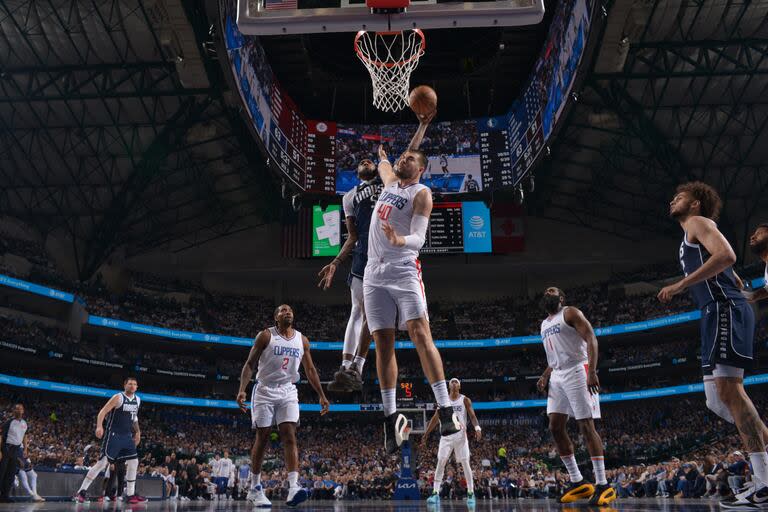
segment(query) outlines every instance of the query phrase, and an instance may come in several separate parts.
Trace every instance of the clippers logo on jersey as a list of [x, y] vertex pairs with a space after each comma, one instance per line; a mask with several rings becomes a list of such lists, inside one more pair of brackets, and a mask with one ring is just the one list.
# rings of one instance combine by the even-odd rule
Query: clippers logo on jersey
[[276, 356], [287, 356], [297, 358], [301, 358], [301, 351], [297, 348], [293, 347], [279, 346], [274, 346], [273, 351]]
[[[379, 203], [386, 203], [391, 205], [395, 207], [399, 210], [402, 210], [408, 203], [408, 198], [386, 191], [384, 191], [381, 195], [379, 199]], [[381, 211], [381, 206], [379, 208]]]
[[547, 338], [554, 334], [559, 334], [561, 331], [560, 324], [557, 324], [550, 327], [549, 327], [542, 332], [542, 337], [546, 339]]

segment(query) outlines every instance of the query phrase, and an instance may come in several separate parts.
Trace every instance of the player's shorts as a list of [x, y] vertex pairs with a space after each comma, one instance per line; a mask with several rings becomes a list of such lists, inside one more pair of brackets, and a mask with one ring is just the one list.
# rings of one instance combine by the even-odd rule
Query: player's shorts
[[590, 393], [587, 387], [587, 364], [578, 364], [573, 367], [561, 370], [553, 370], [549, 383], [547, 405], [547, 414], [557, 413], [566, 414], [578, 420], [590, 418], [597, 419], [601, 418], [599, 395]]
[[394, 329], [407, 330], [406, 321], [422, 318], [428, 319], [427, 303], [424, 285], [421, 278], [421, 264], [418, 259], [411, 261], [377, 263], [370, 260], [365, 270], [364, 285], [364, 298], [366, 318], [371, 333], [384, 329]]
[[251, 410], [252, 428], [265, 428], [284, 423], [299, 423], [299, 407], [297, 390], [294, 384], [286, 384], [275, 386], [269, 386], [259, 382], [253, 389], [251, 399]]
[[438, 453], [438, 459], [449, 459], [452, 453], [453, 453], [457, 461], [466, 460], [470, 458], [469, 446], [466, 432], [463, 430], [447, 436], [442, 436], [440, 439]]
[[133, 434], [119, 434], [114, 432], [106, 433], [106, 438], [102, 445], [101, 457], [106, 456], [109, 462], [113, 463], [117, 461], [124, 461], [138, 458], [137, 450], [133, 438]]
[[702, 309], [701, 325], [702, 371], [705, 376], [712, 375], [716, 365], [720, 365], [745, 369], [751, 368], [753, 364], [753, 350], [755, 323], [753, 308], [747, 302], [738, 302], [734, 305], [730, 302], [713, 302]]

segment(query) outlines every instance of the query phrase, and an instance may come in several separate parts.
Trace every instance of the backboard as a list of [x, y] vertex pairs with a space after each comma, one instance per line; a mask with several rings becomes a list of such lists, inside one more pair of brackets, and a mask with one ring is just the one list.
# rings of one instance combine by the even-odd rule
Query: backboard
[[405, 13], [384, 15], [371, 13], [364, 0], [238, 0], [237, 25], [242, 34], [257, 35], [280, 35], [314, 33], [372, 31], [398, 31], [416, 28], [420, 29], [519, 26], [537, 24], [542, 20], [544, 13], [544, 0], [474, 0], [458, 2], [446, 2], [435, 0], [412, 0]]

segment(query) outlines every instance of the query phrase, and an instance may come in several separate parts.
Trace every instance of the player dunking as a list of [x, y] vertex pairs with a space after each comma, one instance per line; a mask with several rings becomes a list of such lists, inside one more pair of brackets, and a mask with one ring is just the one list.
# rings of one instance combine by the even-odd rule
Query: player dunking
[[[548, 316], [541, 324], [541, 335], [547, 358], [548, 366], [536, 385], [539, 390], [548, 394], [547, 409], [550, 430], [561, 458], [570, 476], [570, 483], [559, 498], [559, 503], [569, 503], [588, 497], [590, 505], [605, 506], [617, 498], [616, 491], [607, 483], [604, 461], [604, 450], [602, 440], [595, 429], [594, 420], [601, 417], [599, 401], [599, 382], [596, 371], [598, 362], [598, 342], [591, 324], [579, 309], [565, 305], [565, 295], [558, 287], [550, 287], [545, 290], [541, 303]], [[576, 419], [590, 455], [596, 482], [594, 486], [583, 477], [576, 463], [573, 444], [567, 432], [567, 423], [570, 415]]]
[[298, 485], [298, 452], [296, 440], [296, 426], [299, 419], [299, 408], [297, 391], [295, 383], [299, 381], [299, 364], [303, 367], [310, 384], [320, 397], [321, 415], [327, 414], [329, 403], [323, 392], [318, 373], [311, 357], [308, 338], [293, 328], [294, 317], [292, 308], [284, 303], [274, 311], [275, 325], [260, 332], [256, 338], [241, 372], [239, 391], [236, 400], [242, 411], [246, 411], [246, 389], [256, 368], [258, 369], [251, 397], [251, 412], [252, 426], [256, 431], [255, 441], [251, 453], [251, 487], [247, 497], [256, 507], [271, 507], [271, 503], [264, 494], [261, 484], [261, 469], [272, 426], [277, 425], [284, 450], [285, 465], [288, 472], [289, 490], [286, 505], [295, 506], [307, 499], [307, 492]]
[[[113, 396], [102, 408], [97, 415], [95, 435], [99, 439], [103, 439], [101, 454], [99, 461], [90, 468], [79, 489], [75, 499], [82, 504], [87, 500], [86, 491], [95, 478], [111, 464], [124, 460], [126, 468], [126, 490], [128, 503], [133, 504], [145, 502], [145, 498], [135, 493], [136, 479], [138, 467], [138, 459], [137, 446], [140, 442], [141, 436], [138, 420], [138, 413], [141, 400], [136, 393], [138, 386], [137, 379], [133, 377], [127, 377], [124, 381], [124, 391]], [[108, 427], [104, 429], [103, 422], [109, 416]]]
[[659, 301], [666, 302], [687, 289], [702, 313], [701, 324], [701, 356], [707, 407], [727, 421], [735, 423], [745, 447], [749, 452], [755, 486], [719, 502], [723, 508], [756, 508], [768, 505], [768, 455], [765, 450], [768, 431], [743, 386], [744, 369], [752, 366], [755, 322], [754, 312], [742, 294], [732, 267], [737, 258], [729, 243], [719, 230], [716, 223], [723, 203], [716, 190], [703, 182], [691, 182], [679, 186], [670, 204], [670, 216], [679, 222], [685, 234], [678, 253], [684, 275], [683, 279], [662, 289], [658, 295]]
[[[470, 419], [475, 431], [476, 441], [481, 441], [482, 431], [472, 406], [472, 401], [460, 392], [461, 387], [459, 379], [453, 377], [450, 381], [450, 401], [461, 427], [459, 432], [446, 436], [441, 436], [438, 450], [437, 461], [432, 494], [427, 500], [428, 504], [437, 505], [440, 501], [440, 491], [446, 466], [453, 452], [456, 461], [462, 465], [467, 485], [467, 505], [472, 506], [476, 504], [473, 475], [470, 463], [470, 455], [467, 434], [467, 416]], [[434, 414], [429, 423], [421, 440], [421, 452], [425, 449], [429, 436], [438, 424], [438, 413]]]
[[431, 190], [418, 182], [427, 166], [427, 156], [417, 148], [430, 121], [434, 116], [434, 112], [420, 120], [420, 125], [409, 147], [397, 162], [394, 172], [382, 147], [379, 147], [379, 173], [385, 186], [376, 204], [369, 232], [368, 259], [364, 277], [364, 296], [366, 317], [376, 345], [377, 368], [385, 417], [385, 448], [388, 453], [394, 453], [403, 441], [402, 434], [396, 431], [396, 390], [398, 370], [395, 354], [395, 328], [406, 329], [415, 346], [426, 376], [432, 387], [437, 403], [442, 436], [458, 432], [446, 385], [441, 357], [434, 344], [429, 325], [426, 299], [418, 254], [425, 241], [432, 204]]
[[336, 258], [319, 272], [321, 279], [319, 285], [324, 291], [329, 288], [338, 265], [342, 263], [352, 254], [352, 266], [348, 279], [351, 295], [352, 307], [345, 334], [344, 341], [342, 366], [334, 376], [334, 380], [328, 385], [328, 390], [335, 392], [350, 392], [362, 389], [362, 372], [370, 345], [370, 334], [364, 312], [363, 283], [364, 272], [367, 261], [369, 228], [374, 207], [383, 186], [375, 164], [369, 159], [364, 159], [358, 164], [357, 173], [360, 183], [344, 195], [342, 200], [346, 226], [349, 235]]

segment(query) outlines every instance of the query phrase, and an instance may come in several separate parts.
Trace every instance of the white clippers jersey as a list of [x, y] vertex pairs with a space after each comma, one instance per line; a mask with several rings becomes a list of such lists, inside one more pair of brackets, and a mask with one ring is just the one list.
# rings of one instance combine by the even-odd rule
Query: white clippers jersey
[[585, 364], [588, 360], [586, 342], [576, 330], [565, 322], [564, 317], [565, 307], [560, 312], [542, 321], [541, 328], [541, 335], [547, 356], [548, 366], [556, 370], [569, 368], [578, 364]]
[[464, 401], [465, 397], [464, 395], [460, 394], [456, 400], [450, 400], [451, 405], [453, 408], [458, 420], [461, 425], [463, 430], [466, 430], [467, 422], [467, 413]]
[[377, 201], [370, 225], [368, 247], [368, 261], [372, 263], [412, 261], [418, 258], [419, 251], [393, 245], [386, 237], [382, 228], [382, 223], [387, 222], [392, 226], [397, 234], [403, 236], [409, 235], [411, 231], [411, 221], [413, 217], [413, 202], [416, 195], [424, 189], [429, 190], [425, 185], [417, 183], [403, 188], [398, 181], [384, 187]]
[[271, 336], [269, 344], [260, 357], [256, 379], [258, 383], [273, 386], [292, 383], [299, 381], [299, 368], [304, 352], [302, 334], [295, 329], [293, 339], [287, 340], [280, 335], [275, 326], [269, 329]]

